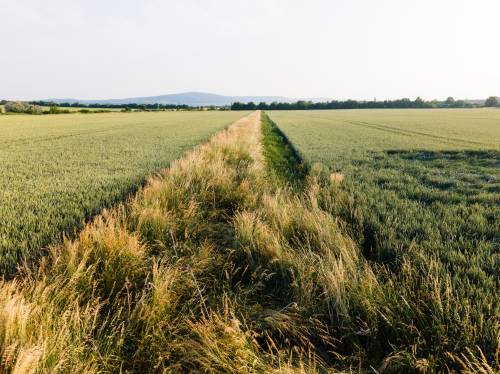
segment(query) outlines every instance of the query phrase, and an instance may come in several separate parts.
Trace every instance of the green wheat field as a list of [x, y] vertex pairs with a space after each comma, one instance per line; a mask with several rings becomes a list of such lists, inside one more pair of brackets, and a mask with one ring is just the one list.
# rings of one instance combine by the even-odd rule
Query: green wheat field
[[[495, 109], [465, 110], [398, 110], [294, 111], [269, 113], [308, 163], [321, 163], [333, 172], [344, 176], [343, 187], [351, 196], [352, 202], [359, 210], [344, 218], [350, 227], [352, 237], [356, 239], [368, 259], [391, 267], [406, 257], [420, 256], [424, 264], [436, 260], [442, 274], [451, 274], [453, 285], [465, 304], [470, 306], [470, 313], [480, 321], [484, 316], [498, 313], [499, 270], [500, 266], [500, 110]], [[490, 326], [490, 345], [495, 346], [497, 338], [493, 332], [495, 326]]]
[[240, 117], [243, 113], [227, 112], [160, 112], [156, 113], [109, 113], [82, 115], [72, 114], [42, 116], [24, 115], [0, 116], [0, 273], [10, 276], [19, 262], [37, 258], [45, 246], [61, 240], [63, 233], [71, 235], [100, 210], [122, 200], [137, 189], [145, 180], [147, 176], [160, 170], [183, 153]]

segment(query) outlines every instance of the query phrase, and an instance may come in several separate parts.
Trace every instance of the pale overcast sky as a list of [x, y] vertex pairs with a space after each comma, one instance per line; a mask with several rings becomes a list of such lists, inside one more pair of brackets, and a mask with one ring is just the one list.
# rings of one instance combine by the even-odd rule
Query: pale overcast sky
[[155, 95], [188, 91], [200, 91], [231, 95], [280, 95], [294, 97], [324, 97], [340, 99], [378, 99], [422, 96], [427, 99], [444, 98], [450, 95], [459, 98], [480, 98], [500, 94], [500, 0], [195, 0], [0, 0], [0, 99], [28, 99], [58, 97], [95, 98], [117, 98]]

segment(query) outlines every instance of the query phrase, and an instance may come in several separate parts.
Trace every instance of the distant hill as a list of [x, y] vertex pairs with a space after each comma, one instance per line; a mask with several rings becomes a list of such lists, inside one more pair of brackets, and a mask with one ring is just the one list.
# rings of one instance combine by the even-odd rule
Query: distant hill
[[71, 98], [55, 99], [57, 98], [47, 100], [57, 103], [70, 103], [93, 104], [171, 104], [178, 105], [201, 106], [210, 106], [208, 105], [225, 106], [230, 105], [235, 102], [240, 102], [244, 103], [253, 102], [257, 103], [262, 102], [270, 103], [273, 102], [293, 102], [298, 99], [276, 96], [227, 96], [209, 93], [195, 92], [184, 92], [186, 93], [169, 94], [157, 96], [141, 97], [118, 99], [92, 100], [87, 100]]

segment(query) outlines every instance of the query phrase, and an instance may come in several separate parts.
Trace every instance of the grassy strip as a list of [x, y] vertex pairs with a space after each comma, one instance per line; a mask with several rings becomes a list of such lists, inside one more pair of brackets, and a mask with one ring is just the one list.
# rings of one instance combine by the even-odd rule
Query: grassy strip
[[263, 148], [263, 152], [269, 167], [270, 174], [277, 178], [280, 183], [288, 183], [292, 185], [299, 186], [304, 180], [308, 172], [307, 166], [303, 161], [299, 153], [289, 141], [285, 135], [270, 118], [267, 114], [262, 113], [262, 129], [263, 137], [262, 142]]
[[[37, 269], [27, 269], [14, 280], [0, 285], [0, 372], [224, 372], [229, 373], [355, 371], [376, 367], [387, 372], [445, 369], [451, 362], [466, 368], [494, 372], [482, 357], [467, 350], [474, 335], [447, 280], [438, 278], [431, 263], [425, 270], [408, 263], [399, 284], [378, 279], [354, 243], [344, 232], [339, 222], [332, 213], [346, 201], [337, 186], [314, 168], [306, 178], [302, 192], [276, 185], [276, 180], [268, 177], [265, 159], [262, 155], [262, 135], [258, 112], [212, 138], [211, 142], [192, 151], [159, 176], [152, 178], [147, 185], [130, 203], [103, 214], [84, 230], [76, 240], [53, 248]], [[445, 342], [450, 335], [448, 329], [457, 330], [453, 336], [453, 352]]]

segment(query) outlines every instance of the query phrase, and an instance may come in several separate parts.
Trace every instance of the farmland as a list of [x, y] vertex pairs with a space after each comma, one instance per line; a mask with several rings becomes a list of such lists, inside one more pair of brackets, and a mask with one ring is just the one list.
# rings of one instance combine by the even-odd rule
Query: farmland
[[[244, 112], [151, 113], [43, 116], [47, 123], [31, 122], [41, 117], [13, 116], [23, 122], [5, 125], [3, 156], [10, 148], [23, 150], [21, 161], [5, 156], [11, 168], [24, 171], [4, 175], [3, 185], [22, 180], [5, 197], [18, 198], [11, 206], [24, 219], [24, 210], [32, 212], [32, 227], [14, 226], [17, 221], [11, 213], [11, 233], [24, 232], [29, 240], [11, 234], [11, 254], [17, 249], [30, 260], [45, 254], [39, 261], [21, 265], [14, 278], [0, 283], [0, 372], [14, 372], [25, 368], [40, 372], [268, 372], [435, 372], [498, 373], [498, 274], [498, 183], [497, 112], [493, 111], [392, 111], [252, 112], [171, 163], [170, 161]], [[40, 232], [48, 233], [49, 248], [30, 246]], [[170, 166], [153, 175], [130, 199], [115, 205], [144, 182], [145, 175]], [[42, 202], [53, 220], [45, 220], [35, 202]], [[95, 209], [114, 205], [91, 218], [89, 199]], [[76, 232], [70, 240], [59, 241], [61, 232]], [[33, 175], [44, 184], [27, 183]], [[41, 167], [23, 167], [27, 160]], [[82, 122], [85, 117], [99, 122]]]
[[468, 276], [473, 284], [485, 282], [492, 286], [496, 256], [494, 249], [499, 240], [500, 166], [500, 110], [481, 110], [414, 111], [410, 110], [370, 111], [276, 112], [270, 114], [310, 164], [318, 162], [346, 176], [346, 183], [353, 192], [367, 219], [366, 229], [378, 235], [366, 250], [382, 261], [396, 256], [400, 244], [418, 243], [436, 254], [451, 265], [466, 268]]
[[43, 247], [61, 240], [63, 232], [72, 236], [92, 216], [102, 209], [122, 200], [140, 186], [147, 176], [166, 166], [185, 151], [243, 115], [236, 112], [161, 112], [157, 113], [108, 113], [88, 115], [70, 114], [39, 116], [21, 115], [0, 117], [0, 273], [9, 276], [21, 260], [33, 260], [40, 256]]
[[416, 110], [308, 111], [270, 112], [270, 116], [286, 134], [308, 163], [321, 163], [331, 171], [344, 176], [342, 187], [350, 196], [349, 208], [339, 212], [349, 224], [351, 236], [358, 241], [367, 259], [392, 269], [396, 275], [407, 258], [427, 266], [434, 261], [438, 264], [440, 274], [451, 277], [451, 283], [471, 318], [482, 325], [482, 346], [493, 355], [496, 342], [496, 325], [491, 322], [498, 318], [500, 219], [500, 110]]

